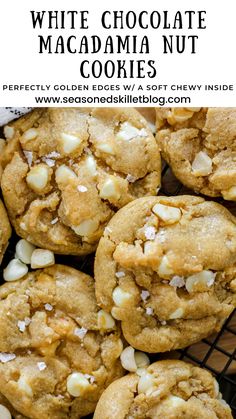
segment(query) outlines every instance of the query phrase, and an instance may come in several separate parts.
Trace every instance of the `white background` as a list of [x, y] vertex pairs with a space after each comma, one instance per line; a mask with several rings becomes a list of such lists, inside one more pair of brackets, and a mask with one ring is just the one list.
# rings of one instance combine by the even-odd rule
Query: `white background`
[[[191, 96], [191, 106], [236, 106], [235, 33], [236, 4], [235, 0], [216, 1], [196, 0], [165, 0], [140, 2], [132, 0], [120, 0], [116, 3], [109, 0], [80, 2], [76, 0], [35, 0], [11, 1], [2, 2], [0, 17], [0, 47], [1, 59], [0, 82], [0, 106], [35, 106], [34, 96], [44, 96], [45, 92], [16, 92], [2, 90], [2, 85], [27, 84], [70, 84], [117, 84], [128, 83], [128, 80], [102, 78], [94, 80], [82, 79], [79, 74], [78, 67], [82, 59], [98, 59], [102, 61], [121, 59], [156, 59], [158, 73], [155, 79], [130, 80], [131, 83], [142, 84], [145, 88], [146, 84], [164, 85], [181, 84], [231, 84], [235, 87], [233, 92], [208, 92], [203, 90], [197, 93], [179, 92], [179, 95]], [[38, 33], [57, 36], [61, 35], [65, 36], [74, 35], [80, 37], [84, 35], [98, 35], [102, 37], [110, 35], [149, 35], [151, 49], [150, 56], [139, 55], [113, 56], [101, 54], [82, 57], [78, 54], [53, 55], [45, 54], [38, 54]], [[173, 13], [179, 10], [207, 10], [206, 20], [207, 29], [203, 30], [163, 31], [163, 29], [110, 31], [102, 29], [100, 18], [103, 10], [132, 10], [137, 11], [168, 10]], [[33, 29], [29, 10], [90, 10], [89, 30], [47, 30]], [[191, 35], [195, 34], [199, 36], [197, 43], [197, 52], [194, 56], [188, 53], [167, 55], [162, 54], [162, 34], [181, 34]], [[77, 96], [82, 93], [77, 91], [65, 93], [70, 96]], [[58, 92], [50, 91], [49, 96], [57, 96]], [[174, 96], [173, 92], [169, 90], [164, 94]], [[163, 93], [153, 92], [155, 96]], [[98, 91], [93, 93], [98, 96]]]

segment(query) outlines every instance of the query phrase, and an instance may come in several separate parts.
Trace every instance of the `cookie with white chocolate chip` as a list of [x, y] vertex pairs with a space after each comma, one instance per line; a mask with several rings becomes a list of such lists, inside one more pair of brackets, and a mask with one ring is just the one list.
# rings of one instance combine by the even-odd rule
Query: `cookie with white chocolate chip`
[[120, 359], [123, 347], [120, 337], [119, 328], [112, 317], [97, 306], [94, 289], [94, 282], [92, 278], [74, 269], [61, 265], [54, 266], [29, 273], [21, 280], [5, 284], [0, 287], [0, 385], [1, 393], [8, 402], [6, 408], [12, 407], [12, 414], [16, 410], [21, 415], [36, 419], [45, 419], [49, 418], [58, 419], [77, 419], [94, 411], [97, 402], [102, 392], [111, 382], [124, 374]]
[[99, 401], [94, 415], [94, 419], [141, 419], [145, 418], [156, 419], [177, 419], [188, 418], [194, 419], [205, 418], [212, 419], [216, 418], [223, 419], [231, 419], [233, 418], [229, 405], [223, 400], [219, 390], [219, 385], [215, 379], [209, 372], [205, 370], [182, 361], [168, 360], [153, 363], [146, 369], [141, 370], [134, 374], [130, 374], [113, 382], [105, 391]]
[[0, 201], [0, 265], [8, 244], [8, 240], [10, 239], [11, 233], [11, 228], [8, 217], [7, 213], [3, 204], [1, 200]]
[[28, 240], [37, 246], [49, 249], [56, 253], [80, 255], [90, 253], [94, 251], [107, 223], [117, 210], [135, 198], [147, 195], [155, 195], [160, 185], [160, 154], [155, 140], [146, 120], [135, 109], [119, 108], [51, 108], [36, 110], [5, 128], [5, 134], [8, 139], [2, 160], [4, 171], [2, 177], [2, 190], [11, 221], [19, 236]]
[[233, 310], [236, 304], [236, 220], [230, 212], [222, 206], [214, 202], [207, 202], [203, 198], [191, 196], [177, 196], [175, 197], [147, 197], [136, 200], [119, 210], [108, 225], [108, 230], [101, 239], [96, 254], [95, 267], [96, 294], [99, 305], [116, 319], [120, 320], [124, 336], [131, 346], [144, 352], [163, 352], [188, 346], [219, 330], [225, 320]]
[[236, 201], [236, 108], [165, 108], [162, 109], [156, 108], [156, 121], [158, 133], [156, 137], [163, 157], [171, 167], [175, 175], [183, 184], [197, 192], [214, 197], [223, 196], [224, 199]]

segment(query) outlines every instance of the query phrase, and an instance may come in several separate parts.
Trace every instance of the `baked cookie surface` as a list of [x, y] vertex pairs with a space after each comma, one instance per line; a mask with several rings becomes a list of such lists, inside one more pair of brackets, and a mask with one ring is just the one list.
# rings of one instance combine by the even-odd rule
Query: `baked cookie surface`
[[141, 198], [129, 204], [118, 212], [110, 222], [98, 246], [95, 262], [96, 295], [99, 305], [105, 310], [112, 313], [113, 317], [120, 321], [125, 338], [134, 348], [147, 352], [163, 352], [187, 346], [220, 329], [224, 321], [233, 310], [236, 302], [236, 221], [232, 214], [222, 206], [214, 202], [207, 202], [203, 198], [191, 196], [178, 196], [174, 197], [151, 197]]
[[8, 144], [4, 152], [3, 161], [2, 190], [11, 221], [18, 235], [41, 247], [45, 247], [57, 253], [80, 255], [90, 253], [95, 250], [98, 241], [108, 221], [118, 209], [134, 199], [146, 195], [156, 195], [160, 182], [160, 155], [156, 142], [146, 121], [136, 110], [124, 108], [51, 108], [47, 109], [38, 109], [18, 120], [5, 128], [5, 134], [8, 139]]
[[157, 139], [162, 155], [171, 167], [177, 178], [185, 185], [193, 190], [213, 197], [222, 196], [227, 200], [232, 200], [236, 201], [236, 108], [156, 108]]
[[0, 201], [0, 265], [3, 257], [8, 244], [8, 240], [10, 239], [11, 233], [11, 227], [8, 218], [7, 213], [3, 204], [1, 200]]
[[112, 383], [104, 392], [99, 401], [94, 415], [94, 419], [141, 419], [145, 418], [156, 419], [198, 419], [202, 418], [213, 419], [217, 418], [222, 419], [229, 419], [233, 418], [230, 408], [222, 398], [219, 389], [218, 383], [208, 371], [181, 361], [169, 360], [152, 363], [145, 371], [141, 371], [139, 374], [130, 374]]
[[97, 402], [102, 392], [113, 380], [122, 376], [123, 372], [119, 357], [122, 351], [122, 344], [119, 331], [113, 319], [101, 310], [96, 303], [94, 289], [94, 282], [92, 278], [74, 269], [61, 265], [56, 265], [52, 267], [28, 273], [23, 280], [5, 284], [0, 287], [0, 387], [2, 395], [19, 414], [34, 419], [64, 419], [68, 418], [77, 419], [94, 411]]

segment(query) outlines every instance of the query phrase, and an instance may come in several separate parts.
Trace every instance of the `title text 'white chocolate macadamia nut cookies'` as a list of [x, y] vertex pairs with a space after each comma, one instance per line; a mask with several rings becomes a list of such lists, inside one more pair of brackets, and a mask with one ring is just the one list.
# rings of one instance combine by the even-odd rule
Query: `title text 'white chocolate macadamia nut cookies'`
[[11, 228], [6, 211], [3, 204], [1, 200], [0, 201], [0, 265], [3, 257], [8, 244], [8, 241], [11, 235]]
[[155, 195], [160, 185], [160, 156], [156, 142], [146, 121], [136, 109], [118, 108], [50, 108], [36, 110], [5, 128], [5, 134], [8, 139], [8, 144], [4, 152], [3, 164], [5, 168], [2, 177], [2, 190], [11, 221], [18, 235], [41, 247], [45, 247], [57, 253], [81, 255], [94, 251], [106, 224], [117, 210], [135, 198], [147, 195]]
[[94, 411], [97, 402], [103, 390], [114, 380], [122, 376], [124, 371], [119, 358], [123, 348], [119, 330], [111, 316], [99, 308], [96, 303], [94, 289], [94, 282], [92, 278], [74, 269], [59, 264], [52, 267], [28, 273], [23, 280], [4, 284], [0, 288], [0, 392], [7, 400], [11, 407], [23, 415], [32, 419], [78, 419]]
[[177, 178], [186, 186], [198, 192], [211, 196], [222, 196], [227, 200], [236, 200], [236, 108], [156, 108], [157, 140], [164, 159], [168, 162]]
[[146, 369], [135, 374], [130, 374], [112, 383], [104, 392], [99, 401], [94, 415], [94, 419], [164, 419], [233, 419], [230, 408], [224, 400], [219, 392], [219, 387], [217, 382], [209, 372], [193, 365], [181, 361], [167, 360], [153, 363]]
[[112, 313], [113, 317], [121, 321], [123, 333], [130, 345], [137, 349], [148, 352], [162, 352], [187, 346], [220, 329], [223, 322], [233, 310], [236, 303], [236, 220], [228, 210], [214, 202], [208, 202], [199, 197], [189, 196], [178, 196], [174, 197], [151, 197], [141, 198], [129, 204], [118, 212], [110, 222], [98, 246], [95, 262], [96, 295], [99, 305], [105, 310]]

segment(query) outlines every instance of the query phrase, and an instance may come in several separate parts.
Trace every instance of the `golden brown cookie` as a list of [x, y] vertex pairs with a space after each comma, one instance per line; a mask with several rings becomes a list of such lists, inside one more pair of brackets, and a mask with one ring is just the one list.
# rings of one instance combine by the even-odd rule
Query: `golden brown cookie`
[[0, 387], [2, 395], [6, 398], [12, 407], [21, 414], [32, 419], [78, 419], [94, 411], [97, 402], [102, 392], [113, 380], [122, 376], [123, 372], [119, 357], [122, 351], [122, 343], [120, 336], [119, 329], [112, 318], [97, 306], [94, 291], [94, 282], [92, 278], [74, 269], [61, 265], [55, 266], [29, 273], [21, 280], [5, 284], [0, 287]]
[[5, 168], [2, 178], [2, 190], [11, 221], [18, 235], [41, 247], [45, 247], [57, 253], [81, 255], [94, 251], [106, 224], [117, 210], [134, 199], [146, 195], [156, 195], [160, 182], [160, 156], [156, 142], [146, 121], [135, 109], [119, 108], [51, 108], [47, 109], [38, 109], [18, 120], [5, 129], [5, 133], [8, 137], [8, 144], [4, 152], [3, 163]]
[[233, 419], [230, 408], [224, 400], [219, 392], [219, 386], [217, 382], [209, 372], [203, 369], [181, 361], [171, 360], [166, 360], [153, 363], [146, 369], [144, 369], [137, 374], [130, 374], [112, 383], [104, 392], [99, 401], [94, 415], [94, 419], [141, 419], [145, 418], [152, 419], [216, 419]]
[[236, 200], [236, 108], [157, 108], [156, 111], [158, 135], [156, 136], [163, 157], [168, 162], [177, 178], [185, 185], [193, 190], [213, 197], [220, 196], [227, 200]]
[[5, 251], [8, 245], [8, 240], [10, 239], [11, 233], [11, 227], [8, 218], [7, 213], [1, 200], [0, 201], [0, 265], [5, 252]]
[[136, 200], [120, 210], [109, 223], [107, 229], [98, 246], [95, 262], [96, 295], [99, 305], [105, 310], [112, 313], [113, 317], [121, 321], [124, 336], [131, 346], [142, 351], [151, 352], [163, 352], [187, 346], [220, 329], [224, 321], [233, 310], [236, 304], [236, 220], [230, 212], [222, 206], [214, 202], [207, 202], [203, 198], [191, 196], [177, 196], [175, 197], [147, 197]]

